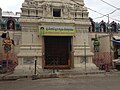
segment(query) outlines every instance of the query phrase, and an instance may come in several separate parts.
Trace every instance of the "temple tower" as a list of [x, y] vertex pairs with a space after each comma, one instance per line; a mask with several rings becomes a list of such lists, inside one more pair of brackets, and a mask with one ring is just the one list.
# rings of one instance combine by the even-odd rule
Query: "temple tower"
[[27, 69], [25, 70], [30, 69], [27, 71], [34, 70], [34, 63], [36, 59], [37, 61], [37, 66], [42, 69], [47, 69], [60, 68], [64, 69], [69, 68], [69, 69], [73, 68], [77, 68], [84, 69], [85, 63], [88, 70], [90, 69], [94, 69], [96, 68], [94, 64], [92, 62], [92, 58], [93, 54], [90, 50], [90, 48], [88, 42], [88, 27], [90, 23], [88, 21], [88, 13], [87, 9], [84, 5], [84, 4], [83, 0], [33, 0], [25, 0], [21, 7], [22, 13], [20, 19], [21, 24], [22, 28], [22, 43], [20, 49], [20, 53], [18, 54], [19, 60], [19, 64], [16, 70], [18, 69], [21, 70], [26, 68]]

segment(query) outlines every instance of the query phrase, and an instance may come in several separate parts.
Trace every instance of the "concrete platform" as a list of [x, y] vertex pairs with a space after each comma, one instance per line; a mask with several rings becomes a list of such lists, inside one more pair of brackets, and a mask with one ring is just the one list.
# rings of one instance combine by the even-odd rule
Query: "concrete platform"
[[66, 78], [77, 77], [86, 75], [90, 76], [88, 75], [92, 75], [105, 74], [107, 72], [98, 70], [92, 71], [82, 71], [75, 69], [77, 70], [72, 69], [70, 70], [45, 70], [41, 73], [34, 75], [36, 74], [24, 74], [20, 73], [22, 74], [18, 73], [20, 74], [16, 73], [12, 73], [0, 74], [0, 80], [4, 81], [9, 80], [16, 80], [24, 78], [27, 78], [35, 80], [35, 79], [50, 78]]

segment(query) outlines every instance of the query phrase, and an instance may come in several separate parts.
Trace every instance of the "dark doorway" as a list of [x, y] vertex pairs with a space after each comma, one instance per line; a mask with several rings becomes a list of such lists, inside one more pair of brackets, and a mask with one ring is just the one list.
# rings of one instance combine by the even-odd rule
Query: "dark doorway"
[[61, 9], [53, 9], [53, 16], [56, 17], [61, 17]]
[[45, 58], [44, 56], [45, 60], [45, 68], [50, 68], [48, 69], [52, 68], [50, 69], [57, 68], [63, 68], [61, 69], [66, 68], [70, 68], [71, 51], [71, 37], [59, 36], [52, 36], [54, 37], [50, 36], [46, 36], [48, 37], [44, 37], [45, 52]]

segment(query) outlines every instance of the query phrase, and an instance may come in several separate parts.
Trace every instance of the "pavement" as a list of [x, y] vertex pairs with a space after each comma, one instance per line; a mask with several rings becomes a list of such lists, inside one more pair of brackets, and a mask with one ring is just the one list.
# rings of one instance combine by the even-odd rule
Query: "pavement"
[[103, 70], [94, 70], [90, 71], [89, 69], [89, 71], [85, 71], [73, 70], [46, 70], [38, 74], [28, 74], [18, 73], [20, 74], [12, 72], [11, 72], [3, 74], [0, 74], [0, 81], [12, 80], [16, 80], [24, 78], [28, 78], [33, 80], [47, 78], [70, 78], [74, 77], [89, 76], [94, 76], [109, 75], [120, 75], [120, 72], [116, 70], [110, 70], [110, 72], [106, 72]]

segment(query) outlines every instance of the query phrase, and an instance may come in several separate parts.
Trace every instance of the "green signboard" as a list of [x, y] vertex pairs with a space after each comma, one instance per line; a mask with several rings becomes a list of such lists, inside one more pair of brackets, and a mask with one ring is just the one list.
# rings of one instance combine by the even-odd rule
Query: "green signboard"
[[75, 29], [71, 27], [47, 27], [39, 26], [39, 34], [43, 36], [74, 36], [75, 32]]

